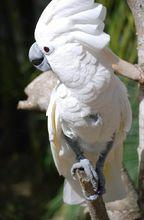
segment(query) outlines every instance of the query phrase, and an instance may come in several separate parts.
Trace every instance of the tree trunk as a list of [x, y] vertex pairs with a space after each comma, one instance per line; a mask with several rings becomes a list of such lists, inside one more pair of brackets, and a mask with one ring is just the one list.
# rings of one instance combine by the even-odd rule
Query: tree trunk
[[[140, 96], [139, 115], [139, 147], [138, 149], [140, 166], [139, 173], [139, 201], [140, 208], [144, 215], [144, 88], [141, 84], [140, 86]], [[143, 71], [144, 69], [144, 0], [128, 0], [128, 3], [132, 12], [134, 16], [136, 26], [138, 42], [138, 63]]]

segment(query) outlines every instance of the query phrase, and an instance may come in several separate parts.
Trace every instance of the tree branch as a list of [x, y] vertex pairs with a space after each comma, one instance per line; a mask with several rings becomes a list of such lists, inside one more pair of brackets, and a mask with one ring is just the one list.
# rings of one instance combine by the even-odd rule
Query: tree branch
[[143, 85], [144, 83], [144, 73], [142, 67], [138, 65], [134, 65], [122, 59], [115, 54], [109, 49], [107, 49], [107, 48], [103, 50], [102, 54], [105, 59], [108, 60], [109, 64], [111, 64], [112, 67], [114, 71], [115, 71], [121, 75], [130, 79], [138, 82]]
[[83, 171], [77, 170], [77, 176], [81, 186], [83, 193], [86, 198], [92, 198], [94, 199], [90, 199], [92, 200], [86, 199], [86, 200], [89, 210], [91, 218], [91, 220], [109, 220], [109, 218], [106, 209], [105, 204], [103, 200], [102, 196], [98, 197], [99, 198], [94, 198], [95, 193], [97, 193], [94, 190], [92, 185], [90, 181], [87, 177]]
[[58, 82], [58, 80], [54, 73], [52, 71], [48, 71], [43, 73], [34, 79], [25, 89], [25, 93], [28, 97], [27, 100], [23, 101], [19, 101], [17, 108], [19, 109], [26, 110], [33, 110], [33, 109], [42, 111], [46, 112], [49, 104], [50, 98], [52, 91], [57, 84]]

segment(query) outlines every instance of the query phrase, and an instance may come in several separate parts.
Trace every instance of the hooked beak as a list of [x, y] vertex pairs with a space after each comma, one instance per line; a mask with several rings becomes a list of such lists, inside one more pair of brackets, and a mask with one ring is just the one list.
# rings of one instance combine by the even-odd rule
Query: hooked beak
[[29, 59], [30, 61], [35, 67], [43, 72], [45, 72], [51, 70], [51, 68], [46, 58], [42, 52], [39, 48], [38, 44], [35, 42], [31, 47], [29, 51]]

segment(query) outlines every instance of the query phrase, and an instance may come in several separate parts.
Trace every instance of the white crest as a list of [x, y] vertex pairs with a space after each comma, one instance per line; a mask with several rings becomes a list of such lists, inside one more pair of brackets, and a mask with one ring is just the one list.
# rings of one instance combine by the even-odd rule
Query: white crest
[[68, 42], [80, 42], [85, 45], [95, 50], [99, 50], [103, 48], [108, 44], [110, 39], [109, 35], [108, 35], [103, 32], [104, 28], [104, 24], [103, 22], [105, 18], [106, 12], [105, 7], [100, 4], [96, 3], [92, 0], [52, 0], [50, 4], [46, 8], [42, 14], [37, 24], [35, 32], [35, 36], [37, 43], [41, 42], [41, 39], [46, 39], [46, 42], [51, 41], [55, 38], [60, 36], [65, 35]]

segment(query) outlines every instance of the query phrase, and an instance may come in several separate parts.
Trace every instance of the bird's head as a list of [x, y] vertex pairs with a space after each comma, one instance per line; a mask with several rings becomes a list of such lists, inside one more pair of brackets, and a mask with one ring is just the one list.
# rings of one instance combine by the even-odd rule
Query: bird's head
[[88, 53], [97, 54], [109, 43], [110, 37], [103, 32], [104, 28], [104, 21], [106, 13], [106, 9], [100, 4], [94, 3], [94, 0], [52, 0], [46, 8], [42, 14], [37, 24], [35, 31], [35, 38], [36, 42], [31, 46], [29, 53], [29, 59], [38, 69], [42, 71], [46, 71], [52, 69], [60, 79], [62, 81], [69, 78], [75, 71], [80, 66], [84, 56]]

